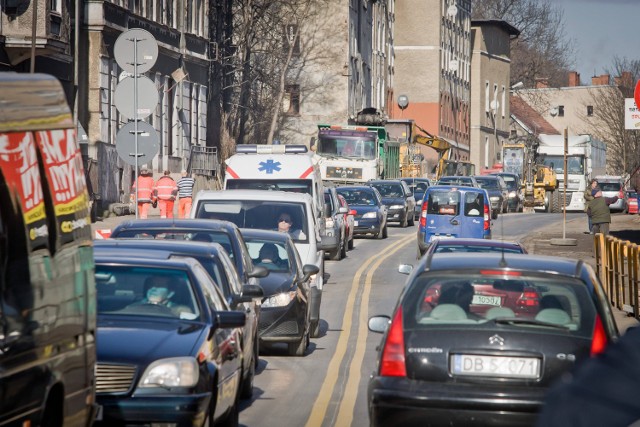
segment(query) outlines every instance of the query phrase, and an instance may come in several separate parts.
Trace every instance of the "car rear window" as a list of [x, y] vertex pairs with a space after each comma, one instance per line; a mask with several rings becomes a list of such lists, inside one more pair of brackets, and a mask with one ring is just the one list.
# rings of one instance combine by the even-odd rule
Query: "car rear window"
[[621, 183], [617, 182], [600, 182], [599, 185], [602, 191], [616, 191], [614, 192], [620, 191], [621, 187]]
[[428, 199], [427, 214], [434, 215], [458, 215], [460, 210], [460, 203], [461, 195], [459, 191], [453, 190], [451, 191], [434, 191], [429, 194]]
[[408, 328], [428, 328], [440, 325], [465, 324], [481, 326], [490, 322], [498, 323], [506, 327], [550, 330], [587, 337], [591, 336], [596, 310], [585, 284], [577, 279], [559, 277], [521, 274], [512, 276], [496, 275], [492, 271], [485, 274], [474, 274], [436, 275], [427, 273], [417, 277], [410, 287], [403, 301], [403, 308]]
[[403, 197], [404, 194], [403, 189], [401, 184], [397, 183], [392, 183], [386, 184], [377, 183], [371, 185], [378, 190], [383, 197]]
[[434, 250], [435, 253], [479, 253], [477, 252], [486, 253], [523, 253], [522, 247], [512, 246], [506, 246], [502, 247], [485, 245], [459, 244], [451, 243], [453, 244], [444, 243], [440, 242]]
[[498, 190], [500, 189], [499, 182], [497, 179], [477, 178], [476, 179], [481, 188]]

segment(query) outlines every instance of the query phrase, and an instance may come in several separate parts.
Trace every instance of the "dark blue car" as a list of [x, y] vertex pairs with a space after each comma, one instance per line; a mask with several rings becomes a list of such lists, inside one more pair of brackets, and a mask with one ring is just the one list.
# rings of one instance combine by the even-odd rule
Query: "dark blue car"
[[210, 425], [223, 421], [233, 426], [238, 424], [238, 395], [240, 386], [242, 357], [238, 345], [239, 329], [245, 325], [245, 313], [230, 310], [222, 294], [202, 265], [193, 258], [171, 259], [136, 258], [116, 256], [95, 257], [98, 320], [97, 337], [96, 392], [97, 400], [103, 409], [101, 425]]
[[415, 201], [415, 213], [414, 218], [418, 221], [420, 214], [422, 201], [424, 197], [424, 194], [431, 185], [431, 181], [427, 178], [411, 177], [400, 178], [400, 180], [405, 182], [413, 193]]
[[387, 208], [387, 222], [398, 222], [403, 227], [414, 226], [414, 218], [416, 201], [411, 191], [405, 182], [398, 180], [372, 180], [367, 183], [378, 190], [382, 197], [382, 202]]
[[375, 188], [368, 186], [342, 186], [337, 188], [337, 192], [344, 197], [351, 209], [356, 211], [354, 218], [354, 235], [361, 235], [372, 234], [378, 238], [387, 238], [387, 208], [382, 202], [382, 198], [379, 193]]

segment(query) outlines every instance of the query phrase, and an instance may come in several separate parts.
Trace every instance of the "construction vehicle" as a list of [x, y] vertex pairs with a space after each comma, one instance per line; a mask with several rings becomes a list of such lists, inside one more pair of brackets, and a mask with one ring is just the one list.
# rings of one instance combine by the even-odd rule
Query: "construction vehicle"
[[346, 125], [328, 124], [318, 124], [318, 137], [313, 139], [311, 145], [320, 159], [320, 164], [322, 180], [337, 183], [364, 183], [370, 180], [396, 178], [400, 177], [400, 164], [399, 159], [400, 143], [396, 141], [390, 141], [387, 137], [387, 132], [384, 126], [385, 121], [379, 113], [373, 109], [366, 109], [359, 113], [354, 121]]
[[549, 212], [558, 212], [562, 210], [558, 179], [554, 170], [550, 167], [538, 162], [538, 141], [532, 137], [522, 142], [505, 143], [503, 147], [503, 172], [516, 174], [521, 178], [523, 194], [523, 208], [530, 211], [536, 208]]
[[[450, 143], [443, 139], [433, 135], [418, 125], [413, 122], [412, 142], [418, 144], [427, 146], [435, 150], [438, 154], [438, 161], [435, 172], [435, 179], [438, 180], [443, 176], [470, 176], [475, 175], [475, 165], [469, 161], [454, 160], [450, 159], [454, 146]], [[418, 130], [422, 133], [421, 135]]]

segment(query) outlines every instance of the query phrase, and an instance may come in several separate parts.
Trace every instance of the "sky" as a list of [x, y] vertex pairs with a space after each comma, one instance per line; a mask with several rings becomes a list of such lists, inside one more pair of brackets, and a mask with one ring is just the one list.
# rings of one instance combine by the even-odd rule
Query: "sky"
[[564, 20], [566, 24], [565, 33], [568, 38], [573, 39], [576, 52], [575, 59], [575, 70], [579, 72], [582, 84], [590, 84], [591, 76], [603, 74], [607, 68], [613, 71], [613, 60], [614, 56], [631, 60], [640, 60], [640, 0], [550, 0], [550, 3], [556, 5], [564, 10]]

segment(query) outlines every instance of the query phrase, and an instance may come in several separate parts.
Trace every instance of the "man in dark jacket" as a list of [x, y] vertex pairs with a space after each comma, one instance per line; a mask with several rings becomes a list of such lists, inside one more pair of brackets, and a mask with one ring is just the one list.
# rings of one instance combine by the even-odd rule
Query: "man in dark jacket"
[[594, 199], [589, 202], [589, 214], [591, 218], [592, 228], [592, 234], [601, 233], [605, 235], [609, 235], [609, 225], [611, 222], [611, 216], [609, 207], [601, 191], [597, 191], [594, 197]]
[[640, 419], [640, 401], [637, 397], [637, 392], [640, 387], [640, 327], [631, 328], [615, 343], [609, 345], [603, 354], [584, 362], [573, 375], [565, 375], [547, 395], [537, 423], [537, 427], [598, 427], [602, 426], [615, 427], [628, 427]]

